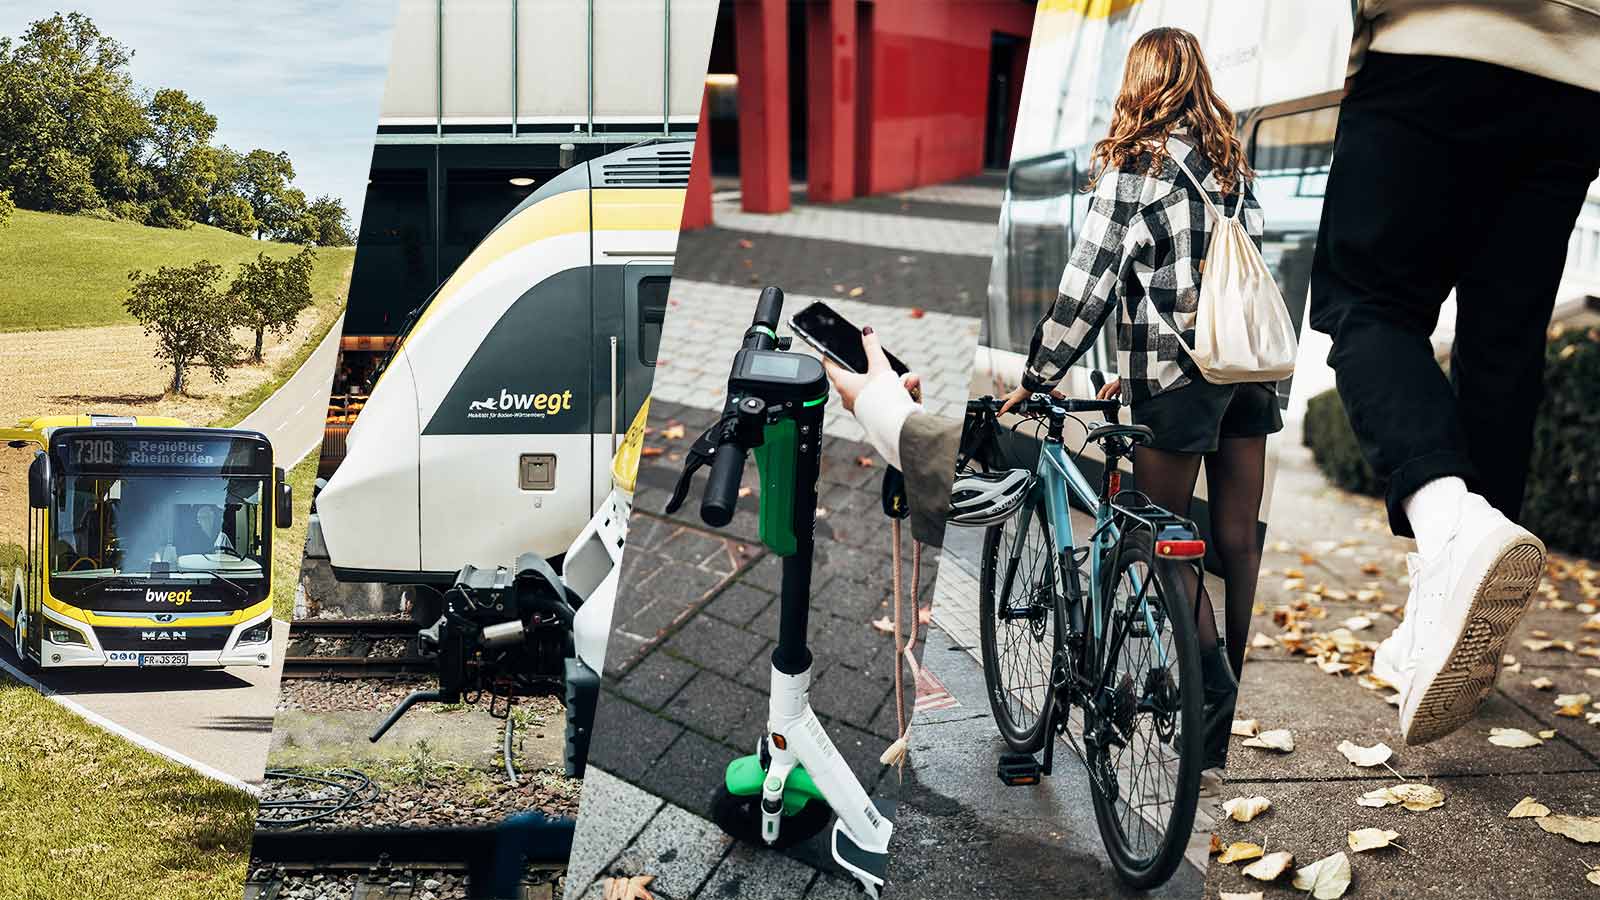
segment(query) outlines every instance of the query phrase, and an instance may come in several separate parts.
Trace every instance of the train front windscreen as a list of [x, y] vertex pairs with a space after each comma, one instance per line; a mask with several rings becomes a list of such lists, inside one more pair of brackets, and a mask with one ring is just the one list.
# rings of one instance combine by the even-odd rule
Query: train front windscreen
[[53, 475], [49, 548], [50, 593], [59, 601], [92, 610], [194, 613], [240, 609], [262, 601], [269, 592], [272, 481], [271, 450], [263, 439], [241, 435], [202, 435], [177, 431], [142, 433], [143, 429], [96, 429], [59, 436], [51, 441]]

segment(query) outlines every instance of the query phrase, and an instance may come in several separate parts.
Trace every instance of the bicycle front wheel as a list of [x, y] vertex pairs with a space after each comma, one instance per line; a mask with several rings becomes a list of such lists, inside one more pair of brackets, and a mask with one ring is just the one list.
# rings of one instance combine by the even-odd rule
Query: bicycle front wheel
[[1203, 760], [1203, 686], [1192, 599], [1186, 599], [1178, 562], [1156, 561], [1148, 532], [1124, 536], [1106, 576], [1105, 594], [1109, 605], [1106, 690], [1110, 692], [1104, 715], [1088, 725], [1089, 762], [1096, 819], [1109, 857], [1121, 880], [1144, 890], [1165, 883], [1181, 863], [1193, 825]]
[[1048, 739], [1046, 724], [1053, 695], [1050, 686], [1051, 666], [1061, 642], [1056, 619], [1056, 597], [1060, 590], [1059, 563], [1044, 508], [1039, 503], [1028, 503], [1018, 514], [987, 528], [980, 570], [979, 611], [983, 666], [988, 695], [998, 730], [1013, 752], [1036, 753]]

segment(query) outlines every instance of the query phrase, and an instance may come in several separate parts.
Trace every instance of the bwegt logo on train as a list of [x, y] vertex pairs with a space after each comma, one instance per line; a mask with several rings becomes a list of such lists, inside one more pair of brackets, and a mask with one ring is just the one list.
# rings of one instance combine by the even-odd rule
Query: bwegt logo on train
[[523, 417], [540, 418], [572, 410], [572, 391], [550, 392], [515, 393], [502, 388], [497, 395], [492, 394], [484, 399], [471, 401], [466, 415], [470, 418], [516, 418]]
[[178, 591], [160, 591], [147, 589], [145, 593], [145, 600], [150, 603], [169, 603], [179, 606], [185, 605], [193, 600], [193, 589]]

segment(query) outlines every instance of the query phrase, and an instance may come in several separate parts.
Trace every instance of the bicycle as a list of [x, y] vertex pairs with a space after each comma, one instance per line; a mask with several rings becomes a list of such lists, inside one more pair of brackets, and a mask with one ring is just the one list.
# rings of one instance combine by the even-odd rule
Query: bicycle
[[[1194, 611], [1204, 549], [1193, 522], [1152, 504], [1142, 493], [1122, 489], [1119, 463], [1153, 437], [1148, 427], [1117, 422], [1118, 401], [1037, 396], [1016, 407], [1023, 420], [1042, 425], [1045, 435], [1024, 501], [1007, 519], [987, 527], [980, 569], [980, 623], [984, 676], [995, 720], [1010, 752], [1002, 755], [997, 772], [1008, 785], [1037, 784], [1053, 770], [1055, 736], [1064, 736], [1089, 773], [1097, 824], [1114, 869], [1123, 881], [1141, 890], [1166, 882], [1181, 862], [1195, 816], [1203, 756], [1202, 677]], [[1085, 430], [1083, 448], [1095, 442], [1106, 462], [1097, 491], [1066, 451], [1065, 425], [1070, 418]], [[966, 426], [998, 437], [1000, 400], [984, 397], [969, 401]], [[1094, 527], [1081, 545], [1074, 544], [1069, 497], [1094, 512]], [[1075, 414], [1103, 412], [1107, 422], [1092, 428]], [[982, 464], [966, 441], [960, 465]]]

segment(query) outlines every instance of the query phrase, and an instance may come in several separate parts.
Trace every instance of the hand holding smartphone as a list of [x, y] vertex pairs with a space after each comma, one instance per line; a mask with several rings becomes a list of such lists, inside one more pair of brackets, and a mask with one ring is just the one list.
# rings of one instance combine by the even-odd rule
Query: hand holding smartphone
[[[826, 358], [856, 374], [864, 374], [869, 366], [860, 328], [821, 301], [811, 304], [792, 317], [789, 322], [791, 329], [805, 342]], [[902, 376], [910, 371], [909, 367], [885, 348], [885, 353], [896, 374]]]

